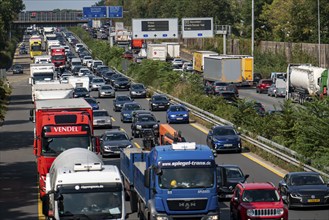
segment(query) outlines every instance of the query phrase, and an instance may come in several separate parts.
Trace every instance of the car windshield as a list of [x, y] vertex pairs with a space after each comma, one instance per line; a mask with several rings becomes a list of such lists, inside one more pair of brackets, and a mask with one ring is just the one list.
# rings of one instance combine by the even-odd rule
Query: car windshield
[[94, 111], [93, 114], [94, 117], [102, 117], [109, 116], [108, 112], [106, 111]]
[[93, 79], [93, 83], [103, 83], [105, 81], [102, 79]]
[[144, 89], [144, 86], [140, 84], [135, 85], [137, 84], [130, 86], [134, 89]]
[[102, 85], [101, 90], [111, 90], [114, 89], [110, 86], [103, 86]]
[[156, 101], [168, 101], [168, 99], [166, 97], [162, 96], [156, 96], [152, 98]]
[[89, 104], [93, 104], [97, 103], [95, 100], [91, 99], [85, 99]]
[[129, 80], [126, 78], [117, 78], [117, 81], [122, 81], [120, 82], [127, 81]]
[[75, 91], [78, 92], [88, 92], [88, 90], [86, 88], [82, 87], [80, 88], [76, 88]]
[[117, 99], [117, 101], [130, 101], [131, 99], [127, 96], [118, 96]]
[[236, 135], [236, 133], [233, 129], [229, 128], [215, 128], [213, 132], [214, 135], [217, 136], [232, 135]]
[[239, 168], [235, 167], [228, 167], [224, 170], [226, 170], [226, 175], [228, 179], [239, 179], [244, 178], [242, 171]]
[[297, 186], [304, 185], [323, 185], [324, 183], [323, 179], [318, 175], [307, 175], [301, 176], [297, 175], [299, 176], [292, 176], [291, 181], [291, 185]]
[[242, 199], [243, 202], [276, 202], [280, 201], [280, 197], [277, 191], [275, 190], [270, 189], [268, 190], [246, 190], [243, 192]]
[[85, 56], [83, 59], [88, 60], [93, 58], [90, 56]]
[[178, 168], [172, 169], [168, 168], [166, 169], [162, 169], [161, 175], [159, 177], [159, 184], [160, 188], [166, 189], [177, 188], [209, 188], [214, 186], [214, 169], [212, 168]]
[[144, 116], [139, 116], [138, 119], [138, 121], [142, 122], [155, 121], [155, 118], [153, 116], [149, 115], [142, 115]]
[[141, 106], [137, 104], [126, 104], [125, 106], [124, 104], [123, 110], [140, 110], [141, 108]]
[[170, 106], [170, 111], [173, 112], [187, 111], [184, 107], [180, 106], [172, 106], [171, 108]]
[[22, 66], [20, 65], [16, 65], [15, 64], [14, 69], [22, 69]]
[[113, 141], [124, 140], [128, 140], [128, 138], [126, 134], [122, 133], [110, 133], [112, 134], [107, 134], [104, 140], [107, 141]]

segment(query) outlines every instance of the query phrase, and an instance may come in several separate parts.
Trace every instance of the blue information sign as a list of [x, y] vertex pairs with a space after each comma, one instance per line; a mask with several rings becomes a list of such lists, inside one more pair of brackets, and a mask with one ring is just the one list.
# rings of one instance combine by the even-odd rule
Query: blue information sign
[[122, 18], [123, 16], [123, 7], [121, 6], [108, 6], [108, 12], [109, 10], [108, 17], [111, 18]]
[[106, 18], [107, 16], [107, 7], [105, 6], [97, 6], [93, 7], [83, 7], [83, 17], [86, 18]]

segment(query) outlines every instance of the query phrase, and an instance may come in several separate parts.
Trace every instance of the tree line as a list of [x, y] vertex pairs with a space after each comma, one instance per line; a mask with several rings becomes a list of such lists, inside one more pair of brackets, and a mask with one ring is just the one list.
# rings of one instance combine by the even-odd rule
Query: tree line
[[[314, 0], [254, 0], [254, 9], [255, 41], [278, 41], [293, 42], [318, 43], [318, 15], [320, 15], [320, 29], [321, 43], [329, 43], [329, 21], [328, 17], [329, 11], [329, 2], [326, 0], [319, 0], [319, 8], [320, 13], [318, 13], [318, 1]], [[252, 8], [252, 0], [204, 0], [200, 1], [182, 0], [119, 0], [101, 0], [95, 5], [123, 5], [124, 13], [124, 20], [126, 25], [131, 25], [131, 18], [173, 18], [196, 17], [213, 17], [216, 25], [232, 25], [232, 37], [251, 38]]]

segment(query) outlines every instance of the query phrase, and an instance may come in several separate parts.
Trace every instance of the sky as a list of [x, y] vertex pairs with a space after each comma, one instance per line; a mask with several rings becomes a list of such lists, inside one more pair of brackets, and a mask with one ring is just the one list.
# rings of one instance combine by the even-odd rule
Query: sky
[[99, 0], [23, 0], [23, 1], [25, 5], [25, 10], [28, 11], [39, 11], [44, 10], [63, 9], [75, 9], [82, 10], [83, 7], [89, 7], [95, 4]]

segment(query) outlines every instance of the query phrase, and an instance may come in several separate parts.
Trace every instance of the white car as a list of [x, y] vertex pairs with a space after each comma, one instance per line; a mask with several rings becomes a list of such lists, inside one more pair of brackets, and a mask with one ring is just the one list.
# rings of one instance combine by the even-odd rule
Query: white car
[[181, 67], [183, 64], [183, 60], [178, 58], [174, 58], [173, 62], [172, 60], [172, 64], [173, 66], [177, 66]]
[[93, 60], [87, 60], [86, 62], [86, 66], [90, 69], [91, 69], [92, 61]]
[[184, 71], [188, 71], [189, 72], [193, 71], [193, 64], [190, 62], [184, 62], [182, 68]]
[[78, 71], [78, 76], [88, 76], [88, 75], [92, 74], [91, 71], [87, 68], [80, 68], [79, 73]]
[[88, 60], [92, 61], [93, 60], [91, 56], [84, 56], [82, 59], [82, 64], [86, 66], [87, 65], [87, 61], [90, 61]]
[[83, 45], [85, 44], [79, 43], [78, 42], [75, 46], [75, 52], [78, 52], [79, 49], [85, 46]]

